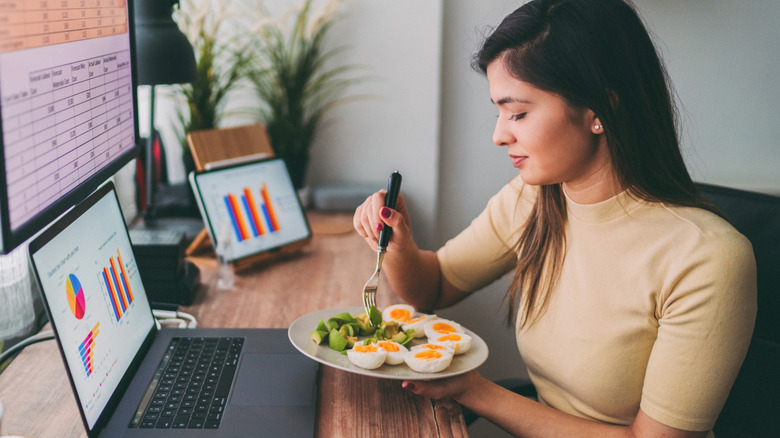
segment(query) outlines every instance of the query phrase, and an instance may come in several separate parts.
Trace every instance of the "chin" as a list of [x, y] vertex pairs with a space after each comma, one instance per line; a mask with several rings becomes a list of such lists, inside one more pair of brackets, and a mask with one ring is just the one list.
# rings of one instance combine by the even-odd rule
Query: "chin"
[[535, 186], [539, 186], [543, 185], [550, 184], [542, 179], [536, 178], [532, 176], [525, 174], [521, 171], [520, 174], [521, 179], [522, 179], [525, 184]]

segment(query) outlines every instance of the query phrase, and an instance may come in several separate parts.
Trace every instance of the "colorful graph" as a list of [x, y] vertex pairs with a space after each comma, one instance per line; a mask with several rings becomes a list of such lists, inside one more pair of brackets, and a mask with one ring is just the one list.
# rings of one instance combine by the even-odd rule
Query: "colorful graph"
[[113, 311], [116, 321], [120, 320], [134, 300], [132, 292], [129, 286], [129, 277], [122, 261], [121, 255], [117, 249], [116, 263], [114, 256], [109, 259], [109, 266], [103, 268], [102, 277], [107, 289]]
[[89, 377], [91, 375], [94, 369], [93, 365], [94, 349], [94, 342], [96, 337], [99, 333], [99, 322], [98, 322], [79, 346], [79, 351], [85, 371]]
[[234, 231], [236, 239], [240, 242], [250, 238], [262, 236], [269, 232], [272, 233], [279, 231], [281, 228], [277, 215], [267, 188], [266, 184], [263, 184], [260, 190], [260, 198], [258, 203], [252, 191], [248, 188], [244, 188], [241, 194], [237, 196], [230, 193], [224, 196], [224, 200]]
[[85, 313], [85, 295], [81, 284], [78, 278], [74, 274], [70, 274], [66, 280], [67, 297], [69, 306], [74, 316], [78, 319], [82, 319]]

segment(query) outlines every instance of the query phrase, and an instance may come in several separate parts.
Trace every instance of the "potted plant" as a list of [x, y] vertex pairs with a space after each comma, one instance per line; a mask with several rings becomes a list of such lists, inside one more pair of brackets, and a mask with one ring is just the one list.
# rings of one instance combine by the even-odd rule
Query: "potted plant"
[[248, 75], [253, 55], [247, 47], [249, 43], [245, 33], [237, 32], [230, 36], [223, 26], [234, 27], [242, 21], [229, 14], [231, 0], [222, 1], [217, 4], [209, 0], [197, 2], [190, 0], [184, 2], [176, 17], [179, 26], [191, 42], [196, 55], [197, 79], [194, 83], [176, 86], [175, 93], [182, 103], [177, 112], [178, 123], [177, 136], [182, 148], [182, 154], [186, 173], [194, 169], [194, 163], [187, 142], [186, 135], [191, 131], [216, 128], [226, 114], [225, 107], [230, 93], [241, 86], [241, 81]]
[[310, 149], [327, 111], [345, 100], [343, 96], [345, 89], [356, 80], [345, 75], [355, 66], [345, 65], [330, 66], [330, 62], [340, 49], [327, 49], [326, 39], [339, 9], [341, 0], [327, 0], [317, 14], [312, 11], [312, 0], [304, 0], [297, 13], [290, 15], [293, 22], [263, 20], [253, 34], [259, 36], [259, 44], [255, 45], [254, 67], [248, 75], [260, 104], [259, 114], [266, 127], [274, 152], [286, 161], [294, 186], [299, 190], [305, 188]]

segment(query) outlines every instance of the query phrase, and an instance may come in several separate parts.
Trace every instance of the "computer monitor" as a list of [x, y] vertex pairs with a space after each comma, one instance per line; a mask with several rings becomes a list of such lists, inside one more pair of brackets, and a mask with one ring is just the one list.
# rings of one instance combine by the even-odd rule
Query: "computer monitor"
[[13, 0], [0, 2], [0, 190], [0, 252], [7, 253], [46, 226], [66, 210], [84, 198], [139, 153], [132, 0]]

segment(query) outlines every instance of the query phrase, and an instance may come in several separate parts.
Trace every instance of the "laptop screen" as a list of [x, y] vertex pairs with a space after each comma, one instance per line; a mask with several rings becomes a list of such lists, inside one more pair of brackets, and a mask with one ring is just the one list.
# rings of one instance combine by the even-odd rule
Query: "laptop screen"
[[57, 336], [86, 423], [91, 431], [155, 323], [140, 277], [123, 217], [113, 185], [109, 182], [67, 213], [30, 244], [30, 257], [52, 325]]
[[225, 256], [229, 259], [238, 259], [276, 248], [308, 238], [311, 234], [305, 214], [290, 178], [284, 161], [279, 158], [272, 158], [191, 174], [190, 179], [212, 240], [219, 249], [220, 240], [230, 239], [231, 254]]

